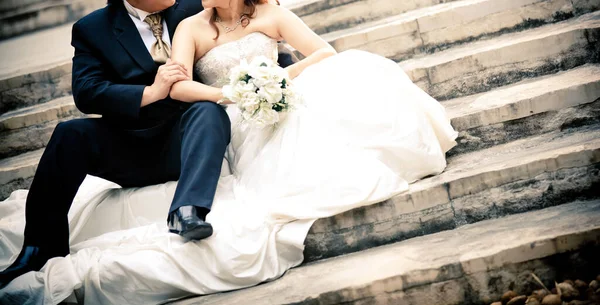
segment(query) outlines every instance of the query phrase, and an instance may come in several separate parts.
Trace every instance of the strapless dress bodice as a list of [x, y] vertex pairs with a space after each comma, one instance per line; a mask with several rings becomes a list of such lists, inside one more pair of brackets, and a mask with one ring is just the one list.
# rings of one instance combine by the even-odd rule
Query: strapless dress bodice
[[221, 87], [228, 83], [228, 75], [230, 70], [240, 64], [241, 59], [245, 59], [249, 61], [258, 56], [264, 56], [276, 62], [278, 57], [277, 41], [261, 32], [254, 32], [234, 41], [228, 42], [217, 46], [210, 50], [195, 63], [194, 67], [194, 71], [198, 79], [204, 84], [216, 87]]

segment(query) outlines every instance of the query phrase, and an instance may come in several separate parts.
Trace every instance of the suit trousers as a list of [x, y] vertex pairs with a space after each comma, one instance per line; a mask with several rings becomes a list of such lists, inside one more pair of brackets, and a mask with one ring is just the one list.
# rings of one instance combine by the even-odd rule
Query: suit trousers
[[223, 107], [211, 102], [197, 102], [155, 127], [143, 130], [122, 130], [100, 118], [88, 118], [71, 120], [57, 125], [40, 161], [26, 201], [25, 244], [39, 246], [51, 257], [69, 255], [69, 230], [67, 214], [79, 187], [88, 173], [114, 182], [123, 187], [139, 187], [179, 180], [169, 213], [182, 206], [189, 205], [210, 209], [214, 198], [226, 148], [230, 140], [230, 121]]

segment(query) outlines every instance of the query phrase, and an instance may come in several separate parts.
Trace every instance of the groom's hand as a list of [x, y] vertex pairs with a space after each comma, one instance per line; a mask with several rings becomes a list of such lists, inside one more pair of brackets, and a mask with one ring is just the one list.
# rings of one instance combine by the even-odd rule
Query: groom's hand
[[183, 64], [168, 59], [166, 63], [160, 66], [158, 70], [153, 84], [145, 88], [141, 105], [142, 107], [160, 100], [164, 99], [168, 96], [173, 84], [179, 81], [188, 80], [189, 78], [187, 70]]

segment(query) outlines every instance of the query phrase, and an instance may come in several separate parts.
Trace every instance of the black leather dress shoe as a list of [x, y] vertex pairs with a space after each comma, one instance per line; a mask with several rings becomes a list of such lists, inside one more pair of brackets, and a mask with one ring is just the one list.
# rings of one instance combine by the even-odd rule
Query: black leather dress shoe
[[21, 251], [14, 263], [6, 269], [0, 273], [0, 289], [8, 285], [11, 281], [17, 277], [30, 271], [38, 271], [42, 268], [49, 258], [41, 254], [40, 248], [35, 246], [24, 246]]
[[169, 231], [180, 235], [187, 239], [194, 240], [200, 240], [208, 237], [212, 235], [213, 231], [212, 225], [199, 218], [197, 208], [193, 206], [183, 206], [168, 215], [168, 223]]

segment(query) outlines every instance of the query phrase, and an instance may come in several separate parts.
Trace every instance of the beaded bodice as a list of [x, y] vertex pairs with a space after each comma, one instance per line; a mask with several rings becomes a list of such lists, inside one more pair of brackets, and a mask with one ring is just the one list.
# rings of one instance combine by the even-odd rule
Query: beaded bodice
[[255, 57], [261, 55], [271, 59], [276, 62], [278, 55], [277, 41], [261, 32], [254, 32], [234, 41], [228, 42], [217, 46], [209, 51], [194, 64], [194, 71], [201, 82], [209, 86], [221, 87], [228, 82], [228, 74], [230, 70], [240, 64], [240, 61], [245, 58], [250, 61]]

